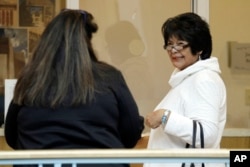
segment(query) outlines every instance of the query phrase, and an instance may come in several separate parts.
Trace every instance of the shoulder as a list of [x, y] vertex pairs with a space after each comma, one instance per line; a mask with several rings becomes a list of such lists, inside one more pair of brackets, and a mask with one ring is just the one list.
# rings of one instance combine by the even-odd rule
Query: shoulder
[[125, 80], [123, 76], [122, 72], [113, 66], [104, 62], [98, 62], [93, 66], [95, 66], [94, 68], [96, 79], [96, 81], [105, 85], [111, 85], [116, 86], [120, 85], [120, 84], [125, 82]]
[[105, 62], [98, 62], [95, 64], [97, 72], [102, 73], [100, 74], [105, 74], [106, 76], [110, 76], [117, 77], [121, 75], [122, 75], [121, 71], [112, 65]]
[[200, 71], [195, 75], [194, 79], [194, 83], [197, 84], [203, 84], [207, 82], [211, 84], [213, 83], [216, 84], [222, 84], [223, 82], [223, 81], [219, 73], [218, 72], [207, 69], [205, 69]]
[[225, 94], [226, 90], [224, 82], [221, 77], [219, 73], [209, 70], [204, 70], [200, 72], [195, 76], [193, 83], [196, 90], [200, 92], [205, 93], [215, 94], [220, 93]]

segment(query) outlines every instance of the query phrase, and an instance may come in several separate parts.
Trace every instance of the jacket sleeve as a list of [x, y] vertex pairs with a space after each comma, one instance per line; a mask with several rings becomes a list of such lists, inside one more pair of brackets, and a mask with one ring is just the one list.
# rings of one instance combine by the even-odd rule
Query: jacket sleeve
[[[185, 114], [184, 116], [178, 114], [178, 112], [172, 113], [165, 128], [165, 131], [170, 134], [177, 136], [181, 138], [188, 143], [192, 144], [192, 131], [193, 127], [192, 120], [197, 120], [201, 122], [203, 126], [204, 132], [205, 147], [209, 148], [213, 147], [218, 140], [221, 136], [223, 131], [226, 119], [226, 112], [222, 109], [225, 104], [225, 89], [223, 84], [219, 82], [215, 82], [210, 80], [203, 80], [199, 79], [193, 86], [195, 88], [190, 87], [192, 94], [188, 94], [188, 93], [184, 91], [181, 93], [186, 93], [190, 99], [184, 100], [187, 102], [184, 102]], [[197, 147], [200, 147], [200, 139], [198, 136], [197, 141]], [[198, 135], [200, 133], [199, 128], [197, 130]]]
[[17, 119], [18, 113], [21, 108], [22, 107], [16, 104], [11, 101], [10, 105], [9, 106], [5, 121], [4, 128], [5, 138], [7, 143], [11, 148], [16, 149], [17, 149]]
[[121, 139], [123, 143], [126, 148], [131, 148], [135, 146], [137, 142], [141, 137], [141, 134], [144, 128], [144, 119], [139, 113], [137, 105], [125, 81], [121, 73], [120, 72], [119, 79], [118, 88], [117, 92], [117, 96], [120, 113], [119, 128]]

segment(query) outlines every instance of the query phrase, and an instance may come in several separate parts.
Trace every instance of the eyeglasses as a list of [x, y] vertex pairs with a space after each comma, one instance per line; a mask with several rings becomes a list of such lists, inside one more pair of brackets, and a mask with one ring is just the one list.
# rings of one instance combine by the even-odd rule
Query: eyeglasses
[[163, 48], [168, 51], [170, 51], [174, 48], [176, 51], [180, 51], [190, 46], [189, 45], [188, 43], [186, 44], [178, 44], [174, 45], [170, 44], [168, 45], [164, 45]]

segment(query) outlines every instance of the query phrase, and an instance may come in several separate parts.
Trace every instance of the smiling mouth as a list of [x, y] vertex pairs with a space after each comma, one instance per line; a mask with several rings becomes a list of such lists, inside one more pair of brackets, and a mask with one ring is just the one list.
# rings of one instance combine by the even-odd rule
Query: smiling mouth
[[185, 57], [183, 56], [172, 56], [172, 59], [176, 60], [174, 59], [180, 59]]

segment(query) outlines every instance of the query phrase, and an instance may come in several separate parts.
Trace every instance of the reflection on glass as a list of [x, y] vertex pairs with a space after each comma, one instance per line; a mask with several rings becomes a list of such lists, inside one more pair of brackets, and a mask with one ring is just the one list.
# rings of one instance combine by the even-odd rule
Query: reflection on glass
[[[139, 109], [143, 110], [143, 108], [147, 107], [149, 103], [146, 102], [152, 97], [153, 92], [152, 77], [148, 62], [147, 62], [146, 58], [143, 54], [145, 50], [145, 45], [142, 40], [136, 28], [131, 22], [127, 21], [118, 21], [107, 29], [105, 37], [107, 44], [110, 57], [112, 62], [116, 67], [122, 71], [129, 87], [131, 90], [133, 95], [138, 103]], [[123, 33], [126, 32], [126, 34]]]

